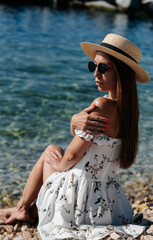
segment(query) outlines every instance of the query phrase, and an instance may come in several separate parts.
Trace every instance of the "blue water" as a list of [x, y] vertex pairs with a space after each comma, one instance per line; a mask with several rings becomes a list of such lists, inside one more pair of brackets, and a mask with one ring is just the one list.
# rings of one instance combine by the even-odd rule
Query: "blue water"
[[[93, 99], [101, 95], [97, 90], [95, 85], [93, 76], [88, 72], [87, 67], [88, 58], [83, 52], [80, 47], [81, 41], [86, 41], [100, 43], [106, 34], [111, 32], [123, 35], [139, 46], [142, 51], [142, 58], [140, 64], [148, 73], [153, 81], [153, 22], [151, 19], [137, 18], [130, 18], [126, 13], [109, 13], [91, 10], [78, 10], [70, 9], [61, 11], [53, 8], [25, 7], [11, 8], [0, 4], [0, 190], [10, 189], [13, 186], [22, 188], [29, 173], [33, 165], [48, 144], [58, 144], [65, 148], [72, 139], [70, 132], [70, 120], [73, 114], [78, 112], [90, 105]], [[149, 179], [152, 174], [153, 156], [153, 86], [152, 81], [146, 84], [138, 83], [138, 88], [140, 108], [140, 121], [139, 125], [140, 135], [139, 151], [136, 163], [128, 170], [132, 178], [127, 178], [123, 171], [121, 171], [121, 178], [123, 182], [128, 181], [133, 178], [145, 178]]]

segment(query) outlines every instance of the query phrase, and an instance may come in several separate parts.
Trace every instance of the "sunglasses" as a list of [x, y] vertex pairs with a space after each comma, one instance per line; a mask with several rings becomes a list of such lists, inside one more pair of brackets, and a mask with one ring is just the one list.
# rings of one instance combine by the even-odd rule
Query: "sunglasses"
[[101, 74], [103, 74], [111, 68], [109, 68], [105, 65], [107, 64], [101, 63], [100, 63], [97, 65], [93, 62], [91, 61], [89, 61], [88, 64], [88, 68], [90, 72], [94, 72], [96, 68], [97, 67], [98, 67], [98, 72]]

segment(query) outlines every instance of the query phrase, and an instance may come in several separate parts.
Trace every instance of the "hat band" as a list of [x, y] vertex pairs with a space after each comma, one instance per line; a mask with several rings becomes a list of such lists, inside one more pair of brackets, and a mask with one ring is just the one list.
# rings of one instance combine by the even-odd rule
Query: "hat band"
[[128, 54], [120, 49], [110, 44], [102, 42], [100, 45], [115, 51], [129, 58], [138, 64], [138, 62]]

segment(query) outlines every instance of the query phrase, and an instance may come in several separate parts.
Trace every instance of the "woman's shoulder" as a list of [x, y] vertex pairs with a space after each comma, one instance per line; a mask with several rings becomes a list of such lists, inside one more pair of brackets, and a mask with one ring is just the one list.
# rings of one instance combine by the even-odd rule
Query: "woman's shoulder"
[[97, 108], [103, 112], [107, 112], [105, 113], [110, 114], [109, 110], [110, 111], [111, 110], [116, 111], [116, 109], [117, 101], [109, 99], [110, 98], [103, 97], [99, 97], [95, 99], [92, 104], [95, 104], [95, 108]]
[[107, 130], [103, 132], [107, 135], [114, 138], [119, 137], [119, 117], [117, 107], [117, 101], [112, 100], [105, 97], [99, 97], [95, 99], [92, 104], [95, 104], [95, 108], [91, 113], [92, 116], [101, 116], [106, 118], [110, 121], [108, 121], [109, 126]]

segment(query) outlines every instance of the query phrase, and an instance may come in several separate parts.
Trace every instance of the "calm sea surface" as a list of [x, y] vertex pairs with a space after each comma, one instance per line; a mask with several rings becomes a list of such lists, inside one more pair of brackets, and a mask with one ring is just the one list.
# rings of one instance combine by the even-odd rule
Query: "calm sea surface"
[[[60, 11], [55, 9], [34, 7], [27, 7], [11, 8], [0, 5], [0, 192], [13, 186], [16, 188], [22, 188], [28, 175], [34, 164], [48, 144], [58, 144], [65, 148], [72, 139], [69, 128], [72, 115], [89, 106], [93, 99], [100, 95], [94, 82], [94, 77], [88, 72], [87, 67], [88, 58], [80, 48], [81, 41], [88, 41], [100, 43], [104, 36], [111, 32], [123, 35], [140, 47], [142, 51], [142, 57], [140, 65], [148, 72], [153, 81], [153, 21], [150, 19], [129, 18], [127, 14], [121, 13], [104, 13], [99, 11], [83, 10], [76, 10], [72, 9]], [[153, 171], [153, 86], [152, 81], [146, 84], [138, 83], [138, 88], [140, 108], [140, 120], [139, 124], [140, 136], [139, 152], [136, 163], [127, 171], [121, 171], [120, 178], [124, 184], [134, 179], [138, 179], [145, 178], [149, 179]]]

